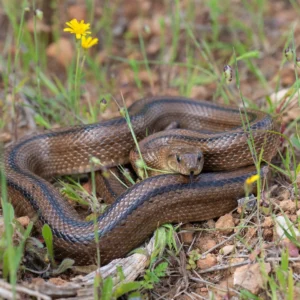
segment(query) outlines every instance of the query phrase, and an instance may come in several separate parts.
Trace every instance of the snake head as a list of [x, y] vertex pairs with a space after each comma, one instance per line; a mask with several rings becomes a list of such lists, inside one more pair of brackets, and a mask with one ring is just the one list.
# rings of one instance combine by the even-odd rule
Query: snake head
[[167, 160], [168, 166], [170, 170], [175, 173], [179, 173], [183, 175], [187, 175], [191, 176], [198, 175], [202, 171], [204, 162], [204, 157], [202, 152], [199, 148], [195, 147], [187, 146], [182, 145], [182, 146], [171, 147]]

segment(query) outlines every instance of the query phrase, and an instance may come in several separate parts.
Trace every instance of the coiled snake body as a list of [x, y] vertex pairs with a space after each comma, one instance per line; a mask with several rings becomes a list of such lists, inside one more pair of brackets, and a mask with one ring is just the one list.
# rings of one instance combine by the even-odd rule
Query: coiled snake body
[[[176, 120], [181, 128], [187, 128], [200, 131], [187, 138], [178, 133], [176, 137], [192, 144], [201, 142], [205, 159], [204, 170], [231, 170], [227, 171], [200, 174], [191, 181], [187, 176], [171, 174], [151, 177], [135, 185], [122, 194], [97, 220], [97, 230], [100, 240], [101, 265], [115, 258], [122, 257], [132, 249], [138, 246], [160, 225], [167, 222], [185, 222], [206, 220], [226, 213], [236, 207], [236, 200], [244, 195], [244, 182], [250, 176], [256, 173], [253, 164], [253, 159], [247, 141], [252, 135], [257, 153], [263, 148], [264, 159], [268, 161], [274, 156], [279, 142], [278, 136], [270, 131], [278, 131], [280, 125], [269, 115], [255, 110], [247, 110], [251, 130], [244, 131], [240, 117], [245, 117], [243, 110], [179, 97], [156, 97], [143, 99], [133, 104], [129, 110], [132, 125], [137, 139], [142, 140], [148, 133], [160, 131]], [[121, 117], [99, 123], [59, 129], [25, 138], [6, 150], [4, 159], [9, 198], [13, 205], [17, 215], [37, 216], [38, 228], [47, 223], [51, 228], [54, 236], [55, 258], [71, 257], [78, 264], [94, 263], [96, 252], [94, 222], [82, 220], [74, 210], [70, 208], [58, 191], [47, 181], [56, 175], [90, 172], [90, 157], [98, 157], [102, 164], [109, 167], [127, 163], [130, 150], [134, 147], [133, 138], [124, 118]], [[168, 141], [168, 131], [164, 131], [164, 136]]]

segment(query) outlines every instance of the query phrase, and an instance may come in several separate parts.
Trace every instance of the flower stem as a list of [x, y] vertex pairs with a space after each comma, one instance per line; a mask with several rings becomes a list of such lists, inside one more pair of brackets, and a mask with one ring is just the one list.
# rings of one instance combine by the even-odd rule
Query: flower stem
[[75, 74], [74, 91], [74, 96], [72, 105], [75, 113], [75, 115], [77, 115], [79, 103], [80, 91], [79, 76], [80, 78], [80, 66], [81, 48], [79, 42], [77, 45], [77, 49], [76, 68]]

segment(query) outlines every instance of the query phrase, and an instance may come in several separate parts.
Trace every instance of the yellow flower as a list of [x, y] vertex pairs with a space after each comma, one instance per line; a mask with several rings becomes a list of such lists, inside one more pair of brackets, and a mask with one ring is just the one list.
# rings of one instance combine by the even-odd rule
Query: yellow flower
[[250, 177], [247, 178], [245, 182], [247, 185], [250, 185], [255, 182], [259, 179], [259, 175], [257, 174], [255, 175], [254, 175]]
[[81, 46], [86, 49], [90, 48], [96, 44], [98, 43], [98, 38], [87, 37], [87, 38], [84, 36], [82, 36], [81, 41]]
[[64, 28], [65, 33], [66, 32], [70, 32], [71, 34], [75, 34], [77, 39], [79, 39], [92, 32], [88, 31], [90, 29], [90, 25], [89, 23], [85, 24], [83, 20], [80, 21], [80, 23], [76, 20], [78, 19], [74, 19], [69, 22], [66, 22], [66, 26], [67, 25], [71, 28]]

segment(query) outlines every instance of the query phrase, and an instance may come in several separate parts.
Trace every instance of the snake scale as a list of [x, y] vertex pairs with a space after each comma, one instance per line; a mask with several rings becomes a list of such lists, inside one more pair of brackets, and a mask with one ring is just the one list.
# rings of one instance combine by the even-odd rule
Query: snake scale
[[[240, 118], [245, 116], [245, 110], [181, 97], [151, 97], [137, 101], [129, 109], [131, 123], [137, 139], [141, 141], [150, 133], [161, 131], [172, 122], [177, 122], [180, 128], [194, 130], [193, 135], [186, 137], [181, 135], [181, 129], [171, 139], [181, 140], [191, 145], [201, 143], [205, 159], [204, 170], [214, 170], [195, 176], [191, 182], [190, 177], [177, 174], [165, 174], [148, 178], [136, 184], [118, 197], [114, 203], [97, 219], [96, 230], [99, 236], [100, 243], [96, 246], [94, 236], [94, 222], [83, 220], [74, 209], [70, 207], [60, 193], [49, 181], [55, 176], [66, 174], [83, 173], [91, 171], [90, 158], [97, 157], [106, 168], [127, 163], [130, 151], [135, 145], [125, 119], [121, 117], [93, 124], [58, 129], [24, 138], [6, 149], [4, 156], [4, 162], [9, 198], [15, 209], [16, 215], [26, 215], [32, 218], [36, 216], [38, 229], [44, 224], [48, 224], [52, 230], [54, 238], [55, 257], [59, 259], [66, 257], [73, 258], [77, 264], [95, 263], [96, 247], [100, 246], [101, 264], [107, 263], [113, 259], [126, 255], [129, 251], [138, 246], [159, 226], [167, 222], [188, 222], [205, 220], [223, 215], [236, 207], [238, 198], [244, 196], [244, 183], [247, 178], [256, 173], [251, 153], [247, 141], [252, 135], [257, 153], [263, 148], [263, 159], [269, 162], [276, 152], [279, 142], [278, 135], [271, 133], [279, 130], [279, 122], [268, 114], [258, 111], [247, 109], [250, 129], [245, 131]], [[164, 139], [168, 142], [168, 131], [163, 131]]]

